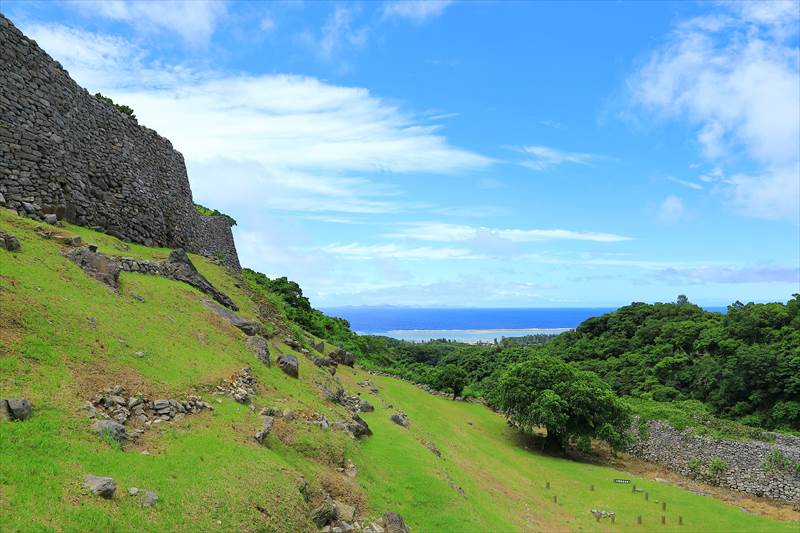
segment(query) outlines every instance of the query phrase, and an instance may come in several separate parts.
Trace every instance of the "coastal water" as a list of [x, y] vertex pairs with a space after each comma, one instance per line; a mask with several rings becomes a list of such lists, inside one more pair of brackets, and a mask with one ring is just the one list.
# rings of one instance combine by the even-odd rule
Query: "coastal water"
[[[432, 339], [446, 339], [464, 342], [490, 342], [496, 339], [537, 334], [557, 334], [575, 328], [586, 319], [607, 313], [616, 309], [611, 307], [589, 308], [585, 307], [567, 308], [419, 308], [392, 307], [340, 307], [322, 309], [326, 314], [343, 318], [349, 321], [352, 329], [360, 334], [381, 335], [409, 341], [424, 341]], [[725, 308], [708, 306], [707, 311], [725, 312]]]
[[382, 335], [404, 340], [419, 341], [444, 338], [464, 342], [489, 342], [495, 339], [536, 334], [557, 334], [576, 327], [588, 318], [610, 312], [615, 308], [495, 308], [489, 309], [471, 308], [437, 308], [367, 307], [341, 307], [322, 309], [326, 314], [341, 317], [349, 321], [353, 330], [361, 334]]

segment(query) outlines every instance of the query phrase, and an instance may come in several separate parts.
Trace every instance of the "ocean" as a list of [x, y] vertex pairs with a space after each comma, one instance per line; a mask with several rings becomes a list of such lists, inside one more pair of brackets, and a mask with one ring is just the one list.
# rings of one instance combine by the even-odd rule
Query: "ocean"
[[[446, 339], [464, 342], [490, 342], [495, 339], [536, 334], [557, 334], [573, 329], [588, 318], [601, 315], [617, 309], [612, 307], [584, 308], [430, 308], [379, 307], [339, 307], [321, 309], [326, 314], [343, 318], [349, 321], [353, 330], [360, 334], [381, 335], [399, 339], [420, 342], [432, 339]], [[707, 311], [726, 312], [725, 307], [707, 307]]]
[[587, 318], [601, 315], [614, 310], [614, 308], [496, 308], [489, 309], [471, 308], [437, 308], [369, 307], [340, 307], [322, 309], [326, 314], [343, 318], [349, 321], [353, 330], [360, 334], [381, 335], [409, 341], [423, 341], [443, 338], [464, 342], [490, 342], [495, 339], [536, 334], [557, 334], [576, 327]]

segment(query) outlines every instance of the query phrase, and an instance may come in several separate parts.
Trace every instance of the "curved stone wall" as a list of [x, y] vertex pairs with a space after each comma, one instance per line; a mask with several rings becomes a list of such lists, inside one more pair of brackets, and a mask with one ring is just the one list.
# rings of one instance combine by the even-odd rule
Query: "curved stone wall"
[[0, 15], [0, 204], [27, 216], [40, 219], [49, 212], [70, 222], [96, 228], [125, 240], [150, 245], [186, 248], [190, 251], [220, 258], [238, 270], [239, 264], [230, 228], [221, 217], [202, 217], [195, 211], [183, 157], [167, 139], [118, 111], [113, 105], [99, 100], [77, 84], [66, 71], [34, 42], [26, 37], [6, 18]]

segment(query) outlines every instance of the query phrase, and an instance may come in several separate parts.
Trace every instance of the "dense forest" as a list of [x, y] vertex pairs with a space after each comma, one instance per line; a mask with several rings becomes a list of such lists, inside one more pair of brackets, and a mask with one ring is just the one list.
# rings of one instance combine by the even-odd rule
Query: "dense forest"
[[643, 402], [658, 403], [667, 409], [688, 406], [696, 413], [712, 415], [754, 427], [800, 431], [800, 295], [796, 294], [785, 303], [746, 304], [736, 301], [723, 313], [705, 311], [681, 295], [675, 303], [634, 303], [607, 314], [586, 320], [574, 330], [557, 336], [538, 335], [504, 339], [490, 344], [466, 344], [441, 339], [419, 344], [378, 336], [357, 336], [345, 319], [330, 317], [311, 307], [298, 284], [283, 278], [271, 279], [259, 273], [245, 270], [245, 276], [252, 286], [278, 296], [276, 303], [289, 318], [306, 330], [357, 354], [361, 366], [383, 371], [454, 394], [481, 397], [497, 408], [504, 409], [503, 382], [512, 371], [523, 372], [527, 361], [544, 357], [548, 363], [557, 360], [580, 372], [581, 379], [590, 374], [598, 376], [616, 395], [630, 399], [629, 405], [642, 406]]

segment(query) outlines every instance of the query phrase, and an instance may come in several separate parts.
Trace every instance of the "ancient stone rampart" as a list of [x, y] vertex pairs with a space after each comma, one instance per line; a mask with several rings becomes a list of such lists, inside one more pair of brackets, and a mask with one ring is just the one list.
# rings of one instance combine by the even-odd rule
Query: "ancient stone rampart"
[[239, 263], [230, 227], [223, 217], [203, 217], [195, 211], [183, 156], [167, 140], [116, 109], [113, 105], [97, 99], [73, 80], [65, 70], [33, 41], [24, 36], [8, 19], [0, 15], [0, 204], [32, 218], [43, 219], [45, 214], [53, 214], [72, 223], [93, 227], [128, 241], [157, 246], [181, 247], [193, 252], [217, 257], [237, 270]]

